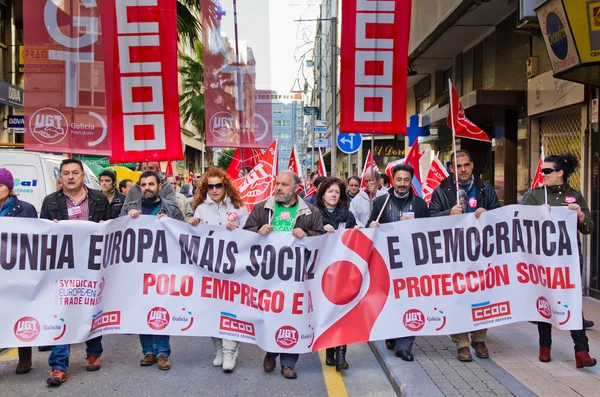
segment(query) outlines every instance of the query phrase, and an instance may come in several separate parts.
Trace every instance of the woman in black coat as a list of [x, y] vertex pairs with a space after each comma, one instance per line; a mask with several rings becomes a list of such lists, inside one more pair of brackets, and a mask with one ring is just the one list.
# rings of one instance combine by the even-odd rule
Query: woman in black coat
[[[346, 195], [346, 187], [343, 181], [334, 177], [328, 177], [320, 183], [316, 198], [315, 204], [322, 214], [324, 228], [326, 232], [332, 233], [341, 228], [349, 229], [357, 227], [357, 224], [354, 215], [349, 211], [347, 203], [348, 199]], [[329, 367], [335, 365], [337, 371], [350, 368], [345, 358], [347, 346], [345, 345], [326, 349], [326, 363]]]
[[[0, 217], [14, 217], [37, 218], [38, 214], [34, 206], [29, 203], [19, 200], [14, 191], [14, 182], [12, 174], [8, 169], [0, 168]], [[30, 372], [32, 363], [31, 361], [32, 351], [31, 347], [18, 348], [19, 361], [16, 370], [16, 374], [24, 374]]]

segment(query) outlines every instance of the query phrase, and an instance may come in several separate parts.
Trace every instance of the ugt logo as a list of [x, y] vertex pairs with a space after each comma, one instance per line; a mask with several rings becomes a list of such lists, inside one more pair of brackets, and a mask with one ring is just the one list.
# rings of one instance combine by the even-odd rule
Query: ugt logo
[[14, 334], [20, 341], [25, 342], [30, 342], [36, 339], [40, 332], [40, 325], [36, 318], [30, 317], [22, 317], [15, 323], [14, 328]]
[[420, 331], [424, 327], [425, 323], [425, 318], [423, 314], [420, 310], [416, 309], [410, 309], [404, 314], [403, 319], [405, 327], [409, 330], [415, 332]]
[[276, 342], [281, 348], [288, 349], [293, 347], [297, 344], [298, 340], [298, 331], [294, 327], [290, 326], [283, 326], [277, 330], [275, 337]]
[[41, 143], [46, 144], [56, 144], [62, 141], [67, 136], [68, 130], [68, 121], [64, 115], [56, 109], [48, 108], [43, 108], [36, 111], [30, 118], [29, 125], [32, 136]]
[[170, 321], [170, 317], [169, 312], [165, 309], [161, 307], [155, 307], [150, 310], [147, 316], [147, 322], [150, 327], [154, 330], [159, 331], [164, 329], [168, 326]]

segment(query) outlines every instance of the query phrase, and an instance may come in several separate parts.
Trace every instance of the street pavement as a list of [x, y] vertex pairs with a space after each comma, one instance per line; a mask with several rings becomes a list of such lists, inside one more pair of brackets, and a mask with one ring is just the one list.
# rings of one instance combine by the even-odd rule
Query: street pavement
[[[0, 397], [23, 396], [58, 395], [67, 397], [106, 394], [113, 396], [222, 396], [233, 397], [270, 395], [275, 396], [387, 397], [392, 396], [516, 396], [520, 397], [539, 396], [600, 396], [600, 364], [594, 368], [576, 369], [570, 332], [553, 329], [552, 363], [541, 363], [538, 359], [538, 338], [536, 325], [526, 322], [491, 328], [488, 333], [488, 343], [491, 359], [475, 359], [470, 364], [456, 361], [454, 345], [448, 336], [417, 337], [413, 351], [416, 361], [411, 363], [403, 362], [386, 349], [383, 341], [348, 346], [349, 370], [342, 375], [324, 364], [324, 352], [302, 354], [297, 366], [298, 380], [285, 380], [277, 371], [267, 374], [262, 371], [263, 351], [253, 345], [242, 344], [237, 368], [233, 374], [224, 374], [221, 369], [212, 366], [212, 341], [208, 338], [172, 337], [172, 370], [163, 372], [154, 367], [139, 367], [141, 355], [138, 338], [134, 335], [110, 335], [103, 339], [105, 351], [102, 358], [102, 369], [94, 374], [84, 370], [85, 344], [78, 344], [72, 348], [70, 379], [59, 388], [49, 388], [45, 382], [49, 369], [47, 362], [48, 353], [34, 352], [34, 364], [31, 374], [17, 376], [13, 373], [17, 363], [16, 348], [0, 353]], [[598, 324], [587, 332], [593, 357], [600, 358], [600, 301], [584, 297], [584, 311], [587, 318]]]
[[134, 335], [111, 335], [103, 337], [102, 369], [97, 372], [85, 372], [85, 344], [73, 345], [68, 381], [57, 389], [46, 386], [46, 379], [49, 373], [47, 362], [49, 352], [39, 352], [34, 348], [32, 372], [25, 375], [15, 375], [14, 371], [17, 363], [16, 348], [5, 352], [0, 357], [0, 397], [56, 395], [63, 397], [76, 396], [124, 396], [128, 397], [147, 396], [187, 396], [236, 397], [269, 395], [274, 396], [346, 396], [357, 397], [361, 396], [390, 397], [396, 394], [368, 345], [358, 344], [349, 347], [347, 356], [351, 368], [342, 376], [333, 368], [324, 366], [324, 354], [313, 353], [301, 355], [297, 366], [298, 380], [286, 380], [279, 372], [279, 367], [271, 373], [265, 373], [262, 368], [264, 352], [254, 345], [242, 344], [234, 373], [226, 374], [219, 368], [213, 367], [212, 341], [208, 338], [171, 337], [171, 371], [160, 371], [155, 367], [140, 367], [141, 351], [138, 337]]

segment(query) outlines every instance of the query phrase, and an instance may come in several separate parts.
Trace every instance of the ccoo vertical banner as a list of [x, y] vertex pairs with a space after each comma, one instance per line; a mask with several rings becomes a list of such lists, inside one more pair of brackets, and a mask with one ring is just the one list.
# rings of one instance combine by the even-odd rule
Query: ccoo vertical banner
[[406, 96], [408, 61], [408, 49], [411, 15], [411, 0], [394, 0], [386, 1], [364, 0], [348, 0], [343, 2], [342, 11], [342, 19], [340, 96], [341, 110], [340, 130], [345, 131], [385, 134], [406, 134]]
[[105, 69], [107, 98], [112, 137], [112, 149], [111, 162], [143, 161], [150, 160], [178, 160], [183, 159], [180, 131], [180, 125], [177, 68], [177, 19], [176, 10], [177, 2], [173, 0], [101, 0], [101, 15], [103, 27], [103, 45], [106, 62]]
[[27, 99], [25, 103], [25, 150], [37, 151], [88, 154], [105, 156], [110, 154], [110, 135], [106, 120], [107, 115], [101, 31], [98, 15], [98, 2], [94, 0], [68, 0], [59, 2], [55, 0], [23, 0], [23, 8], [28, 11], [23, 13], [24, 27], [24, 47], [22, 52], [25, 76], [24, 87]]

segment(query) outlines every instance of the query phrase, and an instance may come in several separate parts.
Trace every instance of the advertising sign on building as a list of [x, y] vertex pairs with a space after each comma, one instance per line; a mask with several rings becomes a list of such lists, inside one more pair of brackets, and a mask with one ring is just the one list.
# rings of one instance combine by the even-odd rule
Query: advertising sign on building
[[530, 116], [583, 102], [585, 92], [584, 85], [570, 81], [554, 78], [551, 70], [528, 80], [528, 115]]
[[22, 115], [8, 115], [7, 118], [7, 124], [8, 132], [11, 133], [24, 133], [24, 129], [25, 125], [24, 116]]
[[540, 26], [548, 52], [553, 71], [556, 74], [576, 66], [581, 62], [575, 43], [567, 15], [562, 0], [549, 0], [540, 7], [536, 9]]

